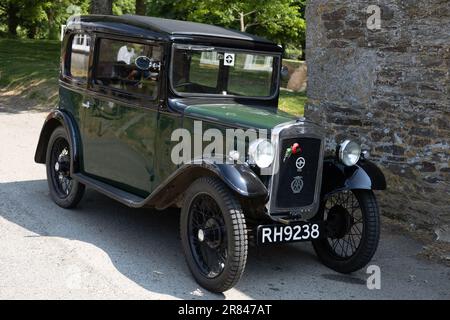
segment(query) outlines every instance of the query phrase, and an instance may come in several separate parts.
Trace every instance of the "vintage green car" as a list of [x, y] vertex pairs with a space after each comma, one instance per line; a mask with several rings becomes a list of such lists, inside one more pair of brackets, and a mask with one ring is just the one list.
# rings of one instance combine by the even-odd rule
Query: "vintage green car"
[[118, 16], [92, 16], [71, 17], [68, 23], [62, 44], [59, 99], [58, 107], [48, 115], [42, 130], [35, 155], [35, 162], [46, 164], [48, 182], [52, 199], [62, 208], [74, 208], [82, 198], [86, 185], [132, 208], [148, 207], [163, 210], [170, 207], [181, 208], [180, 226], [181, 242], [190, 270], [199, 284], [214, 292], [222, 292], [234, 286], [244, 271], [249, 245], [311, 241], [320, 260], [327, 266], [341, 273], [349, 273], [363, 268], [372, 258], [378, 245], [380, 228], [379, 211], [373, 191], [386, 189], [385, 178], [380, 170], [370, 162], [358, 143], [348, 140], [343, 141], [332, 151], [325, 151], [325, 132], [318, 124], [278, 111], [279, 86], [282, 75], [282, 47], [264, 39], [248, 34], [203, 24], [130, 15]]

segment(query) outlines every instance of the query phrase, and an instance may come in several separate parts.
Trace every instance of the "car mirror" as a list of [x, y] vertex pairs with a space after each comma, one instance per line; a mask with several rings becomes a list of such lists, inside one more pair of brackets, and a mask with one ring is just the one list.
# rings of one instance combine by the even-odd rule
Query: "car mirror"
[[281, 76], [283, 80], [284, 80], [288, 79], [289, 75], [289, 72], [288, 67], [287, 67], [283, 65], [281, 69]]
[[141, 70], [149, 70], [152, 64], [152, 60], [149, 58], [145, 56], [138, 56], [135, 61], [135, 65]]

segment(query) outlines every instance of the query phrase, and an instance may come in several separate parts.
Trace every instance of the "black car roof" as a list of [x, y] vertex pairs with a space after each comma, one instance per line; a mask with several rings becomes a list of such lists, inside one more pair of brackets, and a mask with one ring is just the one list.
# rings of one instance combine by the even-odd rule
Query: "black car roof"
[[212, 25], [185, 21], [167, 19], [152, 17], [126, 14], [121, 16], [103, 15], [97, 15], [75, 16], [69, 21], [68, 26], [72, 24], [78, 24], [93, 28], [106, 29], [118, 32], [121, 28], [126, 28], [128, 34], [133, 33], [139, 34], [143, 30], [149, 31], [170, 38], [178, 36], [195, 36], [210, 37], [228, 39], [250, 42], [255, 42], [267, 45], [271, 45], [278, 47], [276, 44], [264, 38], [256, 36], [251, 34]]

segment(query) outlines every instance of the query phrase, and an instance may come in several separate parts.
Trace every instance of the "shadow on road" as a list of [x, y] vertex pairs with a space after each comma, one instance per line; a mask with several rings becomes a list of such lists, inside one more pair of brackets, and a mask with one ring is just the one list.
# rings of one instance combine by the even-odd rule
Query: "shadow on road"
[[[51, 237], [59, 237], [88, 243], [104, 251], [109, 257], [117, 270], [135, 283], [148, 290], [185, 299], [195, 299], [200, 297], [191, 294], [199, 287], [192, 278], [185, 262], [180, 244], [178, 227], [179, 217], [179, 210], [173, 209], [160, 212], [146, 209], [130, 209], [98, 193], [88, 190], [79, 207], [74, 210], [64, 210], [55, 205], [48, 195], [47, 182], [43, 180], [7, 183], [0, 184], [0, 199], [9, 199], [0, 204], [0, 216], [40, 236]], [[299, 244], [257, 248], [251, 248], [245, 273], [236, 289], [249, 298], [296, 298], [284, 287], [290, 280], [286, 278], [287, 274], [308, 277], [304, 269], [316, 268], [320, 265], [313, 254], [309, 244]], [[200, 298], [221, 299], [225, 296], [213, 294], [202, 289], [204, 295]]]

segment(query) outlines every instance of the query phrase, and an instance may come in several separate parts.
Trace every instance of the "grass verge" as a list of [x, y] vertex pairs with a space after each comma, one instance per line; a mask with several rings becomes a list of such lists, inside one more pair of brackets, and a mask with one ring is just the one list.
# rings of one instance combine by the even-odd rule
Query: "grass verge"
[[14, 88], [35, 81], [43, 81], [56, 86], [57, 82], [59, 64], [60, 48], [60, 43], [56, 41], [0, 39], [0, 70], [1, 74], [0, 83], [0, 88]]
[[306, 92], [292, 92], [283, 90], [280, 92], [279, 107], [283, 111], [300, 116], [304, 116], [304, 107], [307, 100]]
[[56, 41], [4, 39], [0, 39], [0, 111], [15, 113], [23, 111], [34, 110], [44, 111], [53, 108], [57, 100], [57, 83], [59, 68], [60, 42]]

